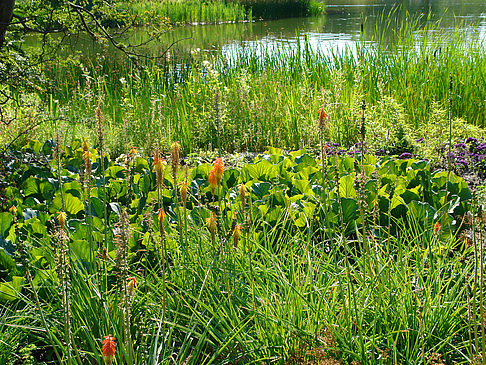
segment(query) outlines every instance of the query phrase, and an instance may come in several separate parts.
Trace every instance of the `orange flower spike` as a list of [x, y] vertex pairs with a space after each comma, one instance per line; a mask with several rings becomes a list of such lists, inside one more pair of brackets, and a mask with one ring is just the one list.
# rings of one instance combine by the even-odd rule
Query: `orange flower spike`
[[110, 335], [106, 336], [105, 336], [103, 341], [102, 342], [103, 346], [102, 347], [102, 353], [106, 364], [108, 365], [112, 365], [114, 361], [115, 357], [116, 349], [116, 338], [115, 338]]
[[162, 236], [163, 234], [164, 236], [164, 227], [163, 223], [165, 218], [166, 218], [166, 214], [161, 207], [158, 212], [158, 224], [159, 230]]
[[206, 222], [211, 235], [213, 241], [215, 239], [216, 225], [217, 220], [213, 212], [211, 212], [211, 216], [208, 218], [206, 218]]
[[18, 210], [17, 209], [15, 205], [13, 205], [9, 208], [9, 212], [10, 212], [15, 215], [16, 215]]
[[215, 190], [216, 189], [218, 184], [218, 180], [217, 180], [214, 168], [210, 171], [208, 178], [209, 185], [212, 191], [212, 194], [214, 194]]
[[441, 224], [438, 222], [437, 221], [434, 225], [434, 234], [437, 234], [441, 227]]
[[214, 163], [213, 170], [218, 184], [220, 183], [224, 172], [224, 165], [223, 158], [217, 158]]
[[324, 108], [320, 108], [318, 111], [319, 121], [319, 126], [322, 128], [326, 128], [328, 127], [326, 121], [327, 120], [329, 119], [329, 115], [325, 112]]
[[132, 146], [129, 151], [130, 156], [133, 157], [137, 154], [137, 150], [136, 147]]

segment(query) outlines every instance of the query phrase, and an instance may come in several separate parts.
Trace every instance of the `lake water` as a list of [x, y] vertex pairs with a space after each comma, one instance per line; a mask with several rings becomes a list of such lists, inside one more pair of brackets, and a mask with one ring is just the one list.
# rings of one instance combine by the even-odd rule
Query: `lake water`
[[[262, 21], [238, 24], [200, 25], [188, 26], [177, 28], [167, 37], [167, 41], [174, 41], [185, 39], [177, 43], [177, 48], [186, 50], [195, 49], [222, 53], [229, 56], [237, 49], [241, 47], [267, 46], [287, 44], [290, 48], [305, 37], [308, 39], [312, 47], [326, 53], [338, 51], [347, 47], [353, 47], [361, 36], [361, 26], [363, 22], [364, 37], [370, 40], [377, 25], [384, 16], [394, 19], [398, 23], [406, 19], [415, 19], [420, 18], [419, 22], [423, 25], [428, 22], [436, 22], [440, 19], [440, 24], [443, 29], [451, 29], [457, 26], [476, 30], [483, 39], [486, 35], [486, 0], [404, 0], [400, 1], [380, 0], [326, 0], [326, 14], [318, 17], [298, 18], [291, 18], [272, 21]], [[394, 30], [391, 26], [386, 32], [392, 39]]]
[[[197, 52], [204, 52], [223, 55], [229, 57], [241, 48], [282, 46], [289, 47], [296, 47], [298, 41], [306, 38], [313, 49], [326, 53], [334, 53], [346, 48], [354, 48], [358, 39], [370, 41], [375, 29], [383, 18], [393, 19], [397, 25], [404, 20], [420, 18], [419, 22], [421, 26], [440, 20], [441, 29], [450, 29], [458, 27], [479, 33], [482, 38], [486, 38], [486, 0], [326, 0], [326, 13], [318, 17], [292, 18], [269, 21], [258, 21], [247, 23], [207, 25], [192, 25], [177, 27], [165, 35], [160, 43], [150, 43], [150, 48], [146, 50], [153, 55], [160, 55], [168, 45], [176, 41], [176, 45], [171, 50], [172, 57], [182, 56]], [[84, 37], [77, 36], [68, 40], [63, 47], [69, 53], [76, 51], [90, 58], [99, 52], [112, 57], [116, 52], [105, 48]], [[148, 36], [142, 27], [130, 32], [129, 38], [132, 44], [146, 40]], [[25, 47], [39, 47], [39, 36], [32, 36], [27, 38]], [[391, 26], [384, 33], [392, 42], [396, 28]], [[364, 33], [361, 34], [362, 22]]]

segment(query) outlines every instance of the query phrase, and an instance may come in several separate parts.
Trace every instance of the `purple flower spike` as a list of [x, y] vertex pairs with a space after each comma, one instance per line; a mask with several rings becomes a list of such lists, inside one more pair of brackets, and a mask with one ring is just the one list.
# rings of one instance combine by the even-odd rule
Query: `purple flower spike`
[[417, 139], [416, 142], [423, 142], [424, 140], [425, 139], [421, 137]]
[[407, 159], [412, 158], [412, 154], [407, 152], [403, 153], [399, 156], [399, 159]]
[[463, 143], [459, 143], [454, 146], [457, 148], [464, 148], [465, 150], [466, 146], [464, 143]]
[[465, 143], [469, 143], [474, 142], [472, 143], [477, 143], [477, 139], [472, 137], [467, 137], [466, 141], [465, 142]]

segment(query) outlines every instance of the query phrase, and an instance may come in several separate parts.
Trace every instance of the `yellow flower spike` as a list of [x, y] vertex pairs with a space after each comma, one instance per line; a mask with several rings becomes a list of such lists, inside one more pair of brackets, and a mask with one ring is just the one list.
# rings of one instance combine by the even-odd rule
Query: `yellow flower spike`
[[128, 283], [127, 284], [127, 292], [129, 297], [132, 297], [134, 293], [134, 291], [137, 285], [135, 277], [130, 277], [128, 278], [127, 279]]
[[187, 197], [188, 184], [185, 182], [180, 182], [179, 185], [180, 193], [182, 202], [185, 204]]
[[245, 204], [246, 190], [246, 185], [243, 183], [241, 183], [239, 187], [239, 193], [241, 201], [243, 205]]
[[88, 143], [87, 139], [84, 139], [82, 143], [82, 147], [83, 151], [88, 151], [89, 149], [89, 141]]
[[174, 142], [171, 146], [171, 166], [172, 170], [173, 178], [176, 179], [177, 171], [179, 167], [180, 153], [181, 146], [178, 142]]
[[164, 171], [166, 163], [164, 159], [160, 157], [160, 155], [158, 149], [155, 153], [154, 160], [154, 168], [156, 175], [156, 181], [157, 187], [161, 186], [163, 181]]
[[57, 216], [57, 219], [61, 229], [64, 229], [67, 216], [65, 212], [60, 211]]
[[238, 244], [241, 234], [241, 227], [240, 225], [236, 225], [233, 230], [232, 234], [233, 240], [233, 245], [235, 249], [237, 248]]

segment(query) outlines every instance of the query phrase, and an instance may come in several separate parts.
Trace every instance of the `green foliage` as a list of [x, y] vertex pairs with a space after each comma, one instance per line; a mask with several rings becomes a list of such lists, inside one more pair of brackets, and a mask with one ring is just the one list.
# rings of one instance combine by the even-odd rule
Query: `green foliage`
[[[468, 308], [476, 293], [471, 291], [473, 267], [472, 247], [461, 246], [451, 233], [462, 229], [457, 217], [466, 215], [471, 203], [471, 194], [461, 177], [431, 172], [428, 162], [363, 156], [364, 165], [360, 166], [361, 158], [329, 156], [323, 169], [321, 162], [303, 149], [287, 153], [274, 147], [240, 168], [227, 167], [214, 197], [208, 184], [209, 165], [199, 163], [188, 171], [188, 198], [185, 206], [177, 206], [168, 167], [159, 196], [152, 161], [133, 154], [121, 157], [119, 163], [106, 158], [104, 171], [99, 171], [99, 154], [92, 149], [93, 182], [89, 202], [79, 183], [82, 155], [79, 140], [62, 149], [61, 172], [51, 160], [54, 144], [50, 141], [43, 145], [34, 141], [9, 160], [9, 179], [16, 182], [8, 192], [6, 206], [17, 205], [17, 215], [3, 215], [5, 241], [16, 245], [16, 258], [33, 277], [31, 281], [16, 275], [1, 279], [1, 299], [8, 310], [0, 320], [17, 325], [0, 332], [0, 350], [7, 339], [18, 339], [23, 361], [36, 361], [41, 347], [43, 359], [50, 361], [69, 356], [102, 363], [101, 339], [110, 333], [117, 338], [117, 362], [163, 362], [174, 356], [188, 364], [271, 361], [282, 364], [295, 359], [370, 363], [384, 350], [390, 358], [382, 364], [417, 362], [440, 354], [449, 361], [468, 363], [473, 355], [468, 329], [472, 329]], [[57, 222], [60, 172], [65, 199], [80, 199], [82, 209], [68, 209], [66, 226], [70, 300], [69, 318], [74, 346], [70, 352], [63, 337], [65, 320], [58, 264], [63, 236]], [[138, 281], [129, 298], [129, 312], [125, 312], [120, 269], [120, 241], [124, 231], [128, 232], [128, 274]], [[161, 241], [156, 212], [161, 206], [167, 214], [164, 224], [166, 254], [161, 256]], [[210, 212], [216, 212], [217, 230], [214, 241], [205, 225]], [[236, 246], [231, 237], [236, 223], [241, 226], [241, 236]], [[123, 209], [129, 213], [126, 227], [120, 221]], [[240, 184], [246, 184], [245, 204], [240, 197]], [[132, 325], [124, 331], [127, 315]], [[97, 255], [106, 246], [106, 258]], [[104, 175], [105, 185], [101, 185], [100, 172]], [[438, 221], [441, 225], [438, 232], [433, 229]], [[177, 180], [186, 179], [182, 171]], [[1, 270], [14, 271], [12, 265]], [[15, 350], [9, 345], [6, 354]], [[168, 266], [161, 266], [162, 257]]]

